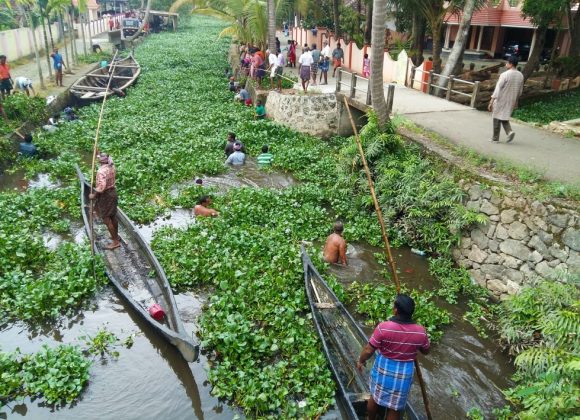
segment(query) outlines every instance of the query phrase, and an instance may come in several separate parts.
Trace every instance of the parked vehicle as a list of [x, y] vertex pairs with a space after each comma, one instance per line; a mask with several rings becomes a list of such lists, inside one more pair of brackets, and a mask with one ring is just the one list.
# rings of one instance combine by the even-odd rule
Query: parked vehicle
[[124, 18], [122, 21], [122, 33], [124, 38], [127, 37], [133, 36], [138, 31], [140, 26], [140, 22], [139, 19], [135, 18]]
[[507, 60], [512, 56], [517, 57], [519, 61], [526, 61], [529, 57], [531, 46], [529, 43], [523, 43], [516, 41], [511, 41], [504, 44], [503, 49], [503, 59]]

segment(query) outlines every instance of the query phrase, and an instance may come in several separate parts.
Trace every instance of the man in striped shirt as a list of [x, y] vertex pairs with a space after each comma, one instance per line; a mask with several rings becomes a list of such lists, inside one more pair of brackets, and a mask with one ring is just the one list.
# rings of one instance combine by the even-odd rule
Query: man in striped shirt
[[273, 156], [269, 151], [269, 146], [267, 145], [263, 145], [262, 149], [262, 153], [257, 157], [257, 162], [260, 167], [263, 167], [270, 166], [273, 160]]
[[377, 351], [377, 355], [370, 376], [370, 387], [371, 395], [368, 401], [367, 410], [369, 420], [375, 420], [379, 405], [387, 408], [387, 420], [399, 420], [400, 412], [404, 410], [413, 379], [414, 365], [418, 350], [427, 355], [430, 345], [425, 328], [412, 320], [415, 304], [412, 298], [406, 295], [399, 294], [394, 302], [393, 317], [377, 326], [368, 343], [362, 351], [356, 366], [360, 371], [367, 360]]

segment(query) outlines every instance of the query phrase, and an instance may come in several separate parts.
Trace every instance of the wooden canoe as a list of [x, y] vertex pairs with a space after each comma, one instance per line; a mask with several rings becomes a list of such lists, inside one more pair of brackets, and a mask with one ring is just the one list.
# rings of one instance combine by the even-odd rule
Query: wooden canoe
[[[104, 248], [110, 237], [105, 225], [96, 216], [94, 220], [95, 250], [102, 256], [107, 276], [123, 297], [149, 324], [156, 331], [177, 348], [189, 363], [197, 360], [199, 352], [199, 346], [192, 336], [187, 334], [180, 318], [175, 299], [164, 271], [150, 248], [140, 234], [136, 227], [121, 209], [117, 209], [117, 216], [122, 243], [121, 247], [111, 251]], [[87, 234], [90, 240], [92, 234], [89, 223], [90, 217], [90, 203], [89, 199], [90, 187], [83, 174], [77, 166], [76, 170], [80, 181], [81, 210]], [[163, 309], [165, 313], [164, 321], [157, 321], [148, 313], [148, 308], [155, 303], [159, 304]]]
[[[302, 256], [306, 294], [309, 301], [313, 317], [313, 322], [321, 340], [323, 349], [338, 387], [338, 398], [346, 418], [353, 420], [366, 419], [367, 401], [370, 395], [369, 380], [370, 371], [374, 360], [374, 355], [360, 373], [356, 368], [356, 364], [362, 349], [368, 342], [368, 338], [359, 325], [330, 288], [315, 268], [310, 258], [302, 245]], [[417, 420], [421, 418], [408, 402], [403, 417], [410, 420]]]
[[[105, 67], [95, 69], [81, 77], [71, 86], [70, 91], [74, 96], [82, 100], [90, 101], [95, 100], [102, 100], [104, 96], [108, 96], [122, 92], [136, 81], [141, 71], [140, 66], [133, 56], [129, 55], [127, 58], [116, 60], [114, 66], [112, 62]], [[113, 68], [111, 83], [108, 90], [107, 87], [109, 80], [109, 72]]]

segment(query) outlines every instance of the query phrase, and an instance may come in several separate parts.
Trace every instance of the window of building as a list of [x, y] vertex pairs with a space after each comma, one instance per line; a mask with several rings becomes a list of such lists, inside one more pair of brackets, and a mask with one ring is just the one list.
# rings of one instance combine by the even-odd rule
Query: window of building
[[511, 8], [512, 7], [517, 7], [520, 1], [521, 0], [508, 0], [508, 2]]
[[492, 7], [498, 7], [500, 4], [502, 0], [490, 0], [490, 3]]

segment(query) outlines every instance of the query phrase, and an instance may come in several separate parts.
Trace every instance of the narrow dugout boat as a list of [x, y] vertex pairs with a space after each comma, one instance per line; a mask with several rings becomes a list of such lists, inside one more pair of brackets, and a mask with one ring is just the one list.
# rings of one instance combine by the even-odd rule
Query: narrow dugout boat
[[[356, 368], [356, 363], [362, 349], [368, 342], [368, 338], [348, 311], [336, 296], [315, 268], [310, 258], [302, 245], [302, 257], [306, 292], [312, 312], [314, 325], [320, 337], [324, 351], [338, 387], [338, 398], [346, 417], [352, 420], [365, 419], [367, 412], [367, 401], [370, 395], [369, 380], [370, 371], [374, 362], [374, 356], [368, 360], [361, 373]], [[422, 418], [408, 402], [402, 417], [411, 420], [418, 420]]]
[[[126, 58], [118, 60], [113, 63], [109, 63], [106, 67], [99, 68], [92, 71], [79, 78], [70, 88], [70, 92], [79, 99], [89, 101], [103, 99], [103, 97], [115, 94], [123, 94], [123, 91], [134, 83], [140, 74], [142, 68], [131, 54]], [[109, 81], [109, 70], [112, 69], [112, 78], [111, 83], [108, 89], [107, 88]]]
[[[122, 210], [118, 208], [117, 215], [119, 226], [119, 234], [122, 239], [122, 246], [112, 251], [105, 250], [105, 246], [110, 237], [105, 225], [94, 217], [95, 250], [102, 256], [107, 276], [123, 297], [130, 305], [154, 329], [179, 350], [186, 361], [191, 362], [197, 360], [199, 352], [199, 346], [192, 336], [188, 335], [182, 323], [174, 297], [164, 271], [150, 248], [140, 234], [138, 230]], [[77, 165], [76, 169], [80, 182], [81, 209], [87, 235], [90, 240], [92, 233], [90, 227], [90, 203], [89, 199], [90, 187]], [[155, 304], [159, 305], [166, 314], [159, 320], [154, 319], [148, 310]]]

